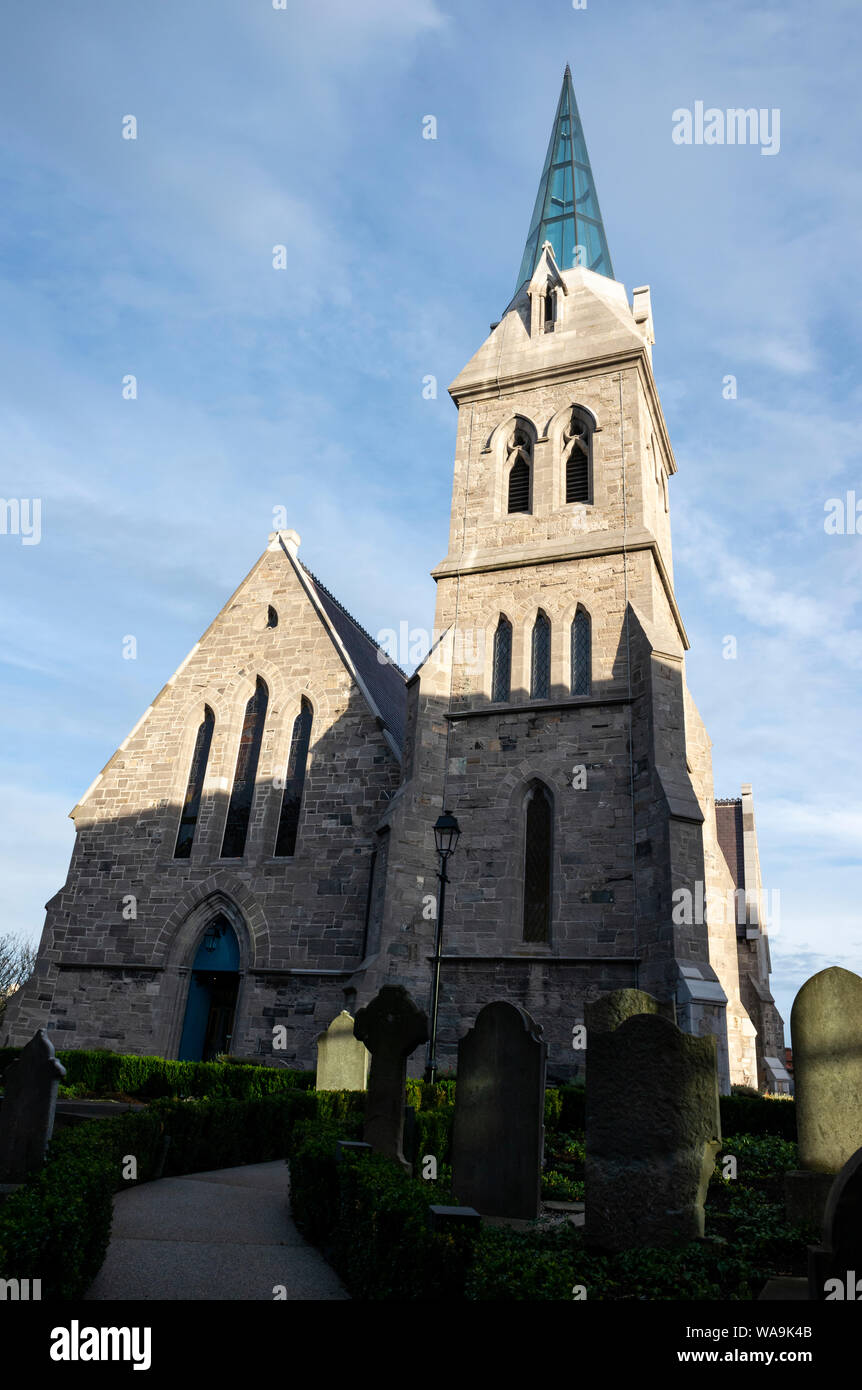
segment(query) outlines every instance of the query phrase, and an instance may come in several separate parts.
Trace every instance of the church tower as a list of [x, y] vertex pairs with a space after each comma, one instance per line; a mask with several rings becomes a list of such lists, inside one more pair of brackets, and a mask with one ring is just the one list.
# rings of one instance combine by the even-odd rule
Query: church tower
[[489, 336], [449, 388], [459, 412], [448, 554], [437, 567], [436, 648], [409, 683], [404, 782], [385, 822], [389, 869], [377, 925], [381, 949], [370, 972], [374, 984], [401, 981], [426, 1003], [436, 907], [432, 825], [443, 806], [457, 816], [463, 836], [449, 864], [450, 886], [443, 931], [439, 1066], [454, 1066], [454, 1045], [487, 1000], [506, 997], [524, 1005], [544, 1029], [553, 1073], [572, 1076], [584, 1055], [572, 1049], [572, 1029], [584, 1019], [584, 1003], [607, 990], [636, 986], [674, 1003], [681, 1028], [716, 1034], [722, 1083], [756, 1078], [752, 1026], [740, 1004], [735, 925], [709, 924], [702, 904], [727, 867], [717, 847], [709, 741], [686, 687], [684, 659], [689, 642], [674, 594], [668, 484], [677, 469], [652, 369], [653, 324], [649, 287], [636, 288], [630, 301], [614, 274], [568, 66], [514, 296]]

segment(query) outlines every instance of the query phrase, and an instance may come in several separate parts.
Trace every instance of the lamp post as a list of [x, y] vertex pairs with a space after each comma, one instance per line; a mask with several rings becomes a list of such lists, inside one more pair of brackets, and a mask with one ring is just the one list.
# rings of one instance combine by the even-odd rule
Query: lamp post
[[456, 847], [461, 834], [457, 819], [444, 809], [434, 826], [435, 846], [440, 859], [440, 869], [437, 876], [440, 884], [435, 930], [434, 961], [434, 970], [431, 1001], [431, 1033], [426, 1071], [426, 1080], [432, 1083], [436, 1080], [437, 1066], [436, 1053], [439, 991], [446, 885], [449, 881], [446, 872], [447, 860]]

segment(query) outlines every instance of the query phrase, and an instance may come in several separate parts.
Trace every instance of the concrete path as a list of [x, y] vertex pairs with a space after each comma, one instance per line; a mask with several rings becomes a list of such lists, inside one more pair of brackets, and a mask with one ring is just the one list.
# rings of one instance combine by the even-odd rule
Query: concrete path
[[336, 1274], [313, 1247], [304, 1242], [289, 1214], [287, 1165], [282, 1161], [161, 1179], [115, 1195], [112, 1237], [104, 1265], [85, 1297], [89, 1300], [274, 1300], [274, 1287], [284, 1286], [287, 1301], [348, 1299]]

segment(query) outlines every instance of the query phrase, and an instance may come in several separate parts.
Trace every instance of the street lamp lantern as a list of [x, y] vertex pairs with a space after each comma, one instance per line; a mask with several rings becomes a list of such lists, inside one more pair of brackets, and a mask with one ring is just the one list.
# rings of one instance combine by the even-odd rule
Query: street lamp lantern
[[456, 848], [461, 833], [457, 819], [452, 815], [444, 810], [437, 820], [434, 826], [435, 843], [438, 854], [445, 860]]
[[434, 952], [434, 969], [431, 996], [431, 1029], [426, 1070], [426, 1079], [433, 1083], [437, 1073], [437, 1060], [436, 1056], [440, 977], [446, 885], [449, 881], [446, 872], [447, 860], [456, 848], [461, 833], [457, 819], [444, 809], [434, 825], [435, 846], [440, 859], [440, 869], [438, 876], [440, 887], [437, 907]]

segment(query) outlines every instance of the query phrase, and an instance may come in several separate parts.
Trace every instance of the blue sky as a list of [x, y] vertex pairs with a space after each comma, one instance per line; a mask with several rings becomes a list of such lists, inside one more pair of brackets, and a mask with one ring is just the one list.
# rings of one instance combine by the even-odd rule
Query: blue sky
[[[427, 572], [445, 555], [456, 414], [445, 390], [511, 298], [565, 63], [570, 62], [616, 274], [628, 287], [650, 283], [657, 336], [653, 362], [680, 470], [670, 489], [677, 594], [691, 640], [688, 680], [711, 735], [718, 795], [753, 783], [765, 885], [781, 895], [781, 927], [772, 944], [776, 997], [787, 1020], [794, 991], [812, 971], [834, 963], [862, 972], [860, 897], [862, 742], [859, 735], [861, 534], [827, 535], [824, 503], [862, 486], [859, 431], [860, 24], [857, 0], [767, 3], [549, 3], [317, 0], [275, 11], [270, 0], [40, 6], [8, 0], [0, 20], [0, 364], [2, 496], [43, 499], [40, 544], [2, 534], [2, 925], [39, 936], [45, 902], [64, 881], [74, 831], [66, 815], [264, 548], [278, 505], [302, 536], [302, 558], [369, 629], [432, 626], [434, 589]], [[672, 112], [701, 100], [708, 106], [780, 109], [780, 148], [675, 145]], [[272, 270], [273, 245], [287, 247], [287, 270]], [[122, 399], [123, 376], [137, 376], [138, 399]], [[426, 374], [441, 382], [436, 401], [421, 395]], [[437, 140], [421, 139], [425, 115], [437, 117]], [[121, 138], [125, 115], [137, 117], [138, 139]], [[722, 658], [724, 636], [737, 637], [737, 659]], [[137, 638], [137, 660], [122, 659], [125, 636]], [[727, 374], [737, 377], [737, 400], [721, 394]]]

